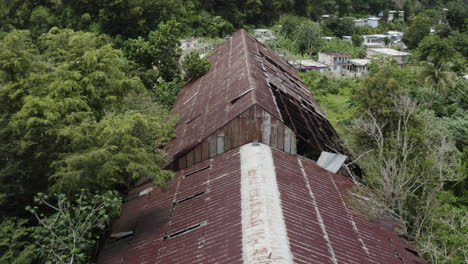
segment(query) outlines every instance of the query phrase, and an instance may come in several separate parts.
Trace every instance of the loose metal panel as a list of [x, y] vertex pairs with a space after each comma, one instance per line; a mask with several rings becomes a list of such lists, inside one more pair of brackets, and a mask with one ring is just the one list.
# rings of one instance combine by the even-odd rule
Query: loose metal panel
[[196, 164], [202, 161], [202, 152], [201, 154], [202, 149], [202, 145], [200, 144], [196, 146], [194, 150], [194, 164]]
[[255, 109], [256, 108], [252, 107], [248, 110], [249, 117], [248, 122], [248, 137], [247, 142], [253, 142], [256, 136], [256, 122], [255, 113]]
[[203, 161], [209, 158], [209, 139], [205, 139], [202, 143], [202, 159]]
[[217, 153], [218, 155], [224, 153], [225, 149], [225, 144], [224, 129], [219, 129], [217, 133]]
[[193, 164], [194, 166], [194, 151], [192, 150], [188, 152], [187, 155], [187, 166], [188, 168], [192, 166]]
[[240, 115], [240, 145], [243, 145], [248, 142], [248, 121], [249, 115], [248, 111], [246, 111]]
[[262, 115], [263, 109], [257, 105], [255, 106], [256, 122], [256, 141], [258, 142], [262, 142]]
[[240, 119], [241, 118], [237, 117], [232, 121], [232, 136], [233, 140], [232, 147], [235, 148], [239, 147], [240, 145]]
[[217, 155], [217, 135], [216, 134], [209, 137], [210, 145], [210, 157], [213, 157]]
[[179, 160], [178, 164], [179, 170], [181, 169], [185, 169], [187, 167], [186, 160], [186, 155], [183, 155], [183, 156], [179, 158]]
[[285, 149], [284, 148], [284, 133], [285, 127], [283, 123], [282, 122], [278, 122], [277, 125], [277, 148], [281, 150]]
[[262, 125], [261, 129], [262, 131], [262, 142], [268, 145], [270, 145], [271, 127], [271, 116], [268, 112], [264, 111], [263, 110]]
[[285, 127], [284, 134], [284, 151], [288, 153], [292, 152], [291, 151], [291, 138], [290, 133], [291, 135], [291, 130], [287, 127]]
[[271, 131], [270, 136], [271, 134], [270, 140], [270, 144], [271, 146], [276, 148], [277, 146], [277, 128], [278, 124], [280, 121], [275, 118], [272, 118], [271, 123]]
[[232, 121], [226, 125], [224, 129], [225, 129], [225, 145], [224, 147], [225, 151], [228, 151], [232, 149]]

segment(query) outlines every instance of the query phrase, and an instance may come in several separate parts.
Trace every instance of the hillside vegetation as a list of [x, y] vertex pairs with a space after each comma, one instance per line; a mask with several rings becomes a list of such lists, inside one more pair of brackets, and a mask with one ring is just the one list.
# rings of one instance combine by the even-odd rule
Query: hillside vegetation
[[[464, 263], [468, 254], [467, 196], [468, 134], [468, 84], [465, 78], [468, 54], [468, 8], [463, 0], [408, 0], [404, 1], [368, 0], [102, 0], [0, 0], [0, 263], [93, 263], [114, 218], [119, 215], [123, 196], [141, 179], [147, 179], [164, 189], [174, 173], [164, 169], [166, 144], [173, 139], [176, 120], [168, 112], [183, 84], [204, 74], [209, 68], [209, 62], [196, 52], [183, 55], [179, 46], [181, 38], [202, 37], [208, 39], [221, 39], [240, 28], [251, 29], [261, 27], [273, 28], [278, 40], [267, 44], [277, 51], [296, 58], [313, 57], [320, 51], [343, 51], [362, 58], [366, 51], [361, 45], [362, 35], [397, 30], [405, 32], [404, 41], [415, 56], [403, 69], [391, 63], [376, 63], [371, 66], [369, 75], [361, 79], [337, 79], [310, 71], [301, 76], [320, 102], [347, 145], [361, 169], [363, 186], [353, 191], [373, 199], [358, 206], [365, 209], [362, 213], [372, 218], [388, 215], [399, 221], [401, 235], [417, 244], [430, 263]], [[378, 28], [355, 27], [352, 19], [383, 13], [385, 18], [390, 10], [405, 10], [405, 22], [382, 23]], [[353, 36], [353, 42], [323, 41], [322, 36], [345, 36]], [[332, 15], [328, 21], [317, 24], [323, 14]]]

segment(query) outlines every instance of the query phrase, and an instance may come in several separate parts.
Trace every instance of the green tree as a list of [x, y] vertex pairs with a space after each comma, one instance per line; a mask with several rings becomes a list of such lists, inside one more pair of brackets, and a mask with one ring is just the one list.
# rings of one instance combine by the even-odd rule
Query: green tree
[[[136, 177], [147, 177], [162, 185], [171, 174], [160, 169], [164, 159], [162, 144], [167, 143], [172, 134], [172, 123], [165, 112], [151, 101], [139, 78], [130, 75], [129, 65], [121, 51], [114, 49], [106, 36], [89, 33], [53, 28], [37, 40], [37, 48], [26, 31], [15, 31], [8, 34], [0, 41], [0, 47], [7, 47], [0, 52], [0, 121], [2, 125], [0, 132], [1, 151], [0, 174], [0, 190], [6, 200], [1, 208], [2, 214], [19, 213], [23, 205], [30, 201], [35, 193], [45, 191], [53, 186], [53, 190], [74, 193], [79, 185], [97, 189], [114, 188], [119, 185], [128, 187]], [[101, 159], [92, 161], [93, 155]]]
[[436, 24], [438, 25], [434, 26], [434, 29], [437, 35], [441, 38], [445, 38], [449, 36], [451, 32], [451, 27], [449, 25], [443, 24]]
[[339, 39], [333, 39], [331, 40], [323, 41], [322, 48], [321, 46], [321, 51], [325, 52], [328, 51], [337, 51], [352, 55], [354, 57], [358, 58], [362, 58], [365, 56], [366, 52], [365, 48], [361, 46], [357, 47], [355, 46], [351, 43], [350, 42]]
[[51, 10], [43, 6], [38, 6], [32, 10], [30, 18], [31, 27], [31, 31], [38, 36], [43, 33], [46, 33], [50, 28], [56, 24], [56, 20], [55, 16], [51, 11]]
[[192, 51], [184, 57], [182, 67], [184, 74], [184, 79], [187, 80], [196, 79], [200, 77], [208, 71], [209, 71], [211, 65], [210, 64], [209, 60], [205, 58], [201, 58], [199, 53], [196, 51]]
[[169, 109], [171, 108], [175, 101], [179, 92], [183, 87], [184, 83], [180, 80], [176, 79], [170, 82], [166, 82], [161, 78], [159, 78], [156, 83], [155, 83], [153, 88], [154, 98], [157, 103]]
[[137, 64], [142, 66], [147, 69], [151, 69], [154, 63], [154, 59], [153, 54], [150, 53], [150, 43], [143, 38], [139, 37], [135, 39], [129, 39], [125, 41], [124, 45], [123, 50], [127, 58], [128, 58], [136, 62]]
[[280, 26], [281, 24], [281, 28], [280, 30], [281, 34], [287, 38], [292, 38], [294, 37], [294, 33], [299, 25], [304, 21], [304, 18], [298, 17], [300, 16], [290, 15], [283, 15], [279, 21]]
[[32, 240], [31, 239], [31, 228], [25, 227], [27, 220], [21, 220], [14, 218], [2, 218], [0, 225], [0, 234], [3, 234], [0, 238], [0, 263], [21, 264], [29, 264], [34, 262], [37, 257], [35, 253], [36, 247], [28, 241]]
[[419, 74], [419, 77], [423, 83], [428, 87], [430, 94], [446, 94], [448, 89], [454, 88], [456, 81], [456, 74], [451, 71], [451, 64], [441, 61], [433, 61], [435, 62], [427, 61], [421, 61], [421, 70]]
[[160, 23], [168, 21], [172, 17], [176, 17], [180, 19], [185, 16], [186, 11], [181, 0], [160, 0], [156, 1], [148, 0], [97, 0], [93, 1], [83, 0], [63, 0], [64, 4], [71, 7], [78, 15], [89, 14], [94, 21], [96, 21], [103, 33], [114, 35], [121, 35], [126, 38], [135, 37], [142, 35], [146, 35]]
[[325, 26], [336, 36], [340, 38], [343, 36], [350, 36], [354, 34], [355, 32], [355, 28], [354, 19], [349, 17], [340, 18], [336, 17], [331, 17], [325, 21]]
[[[75, 196], [74, 201], [70, 201], [65, 195], [56, 195], [56, 204], [50, 201], [51, 200], [47, 195], [39, 193], [35, 200], [38, 206], [28, 206], [27, 209], [34, 215], [38, 222], [38, 226], [35, 227], [32, 235], [37, 245], [38, 254], [48, 263], [60, 264], [65, 263], [89, 263], [90, 257], [98, 239], [103, 235], [113, 219], [120, 214], [120, 210], [122, 201], [119, 195], [115, 192], [110, 192], [92, 195], [83, 190]], [[46, 210], [52, 210], [52, 214], [46, 216], [40, 210], [39, 206], [46, 207]]]
[[125, 42], [124, 46], [124, 50], [127, 57], [141, 65], [148, 70], [152, 70], [155, 68], [158, 74], [157, 75], [167, 81], [171, 81], [179, 75], [178, 63], [181, 53], [179, 48], [180, 44], [179, 40], [180, 34], [180, 24], [175, 21], [175, 19], [171, 19], [168, 23], [163, 22], [159, 24], [157, 30], [149, 33], [147, 41], [140, 37], [136, 39], [130, 39]]
[[452, 43], [447, 39], [442, 39], [436, 35], [430, 35], [422, 39], [417, 48], [417, 53], [420, 60], [426, 60], [431, 59], [436, 62], [443, 61], [450, 61], [456, 51], [452, 45]]
[[411, 49], [416, 48], [421, 40], [430, 33], [430, 28], [433, 23], [433, 18], [429, 17], [424, 14], [420, 14], [410, 18], [410, 25], [403, 36], [403, 40], [406, 45]]
[[407, 96], [411, 88], [416, 86], [417, 78], [416, 80], [414, 72], [407, 69], [398, 68], [394, 63], [389, 63], [382, 66], [374, 64], [370, 66], [370, 74], [365, 78], [363, 83], [355, 91], [353, 98], [358, 110], [358, 115], [362, 114], [366, 115], [366, 112], [371, 112], [378, 122], [386, 122], [389, 124], [385, 127], [392, 130], [397, 122], [397, 118], [395, 111], [395, 100], [403, 96]]
[[351, 39], [354, 46], [357, 47], [361, 47], [364, 40], [362, 36], [357, 34], [353, 34]]
[[196, 10], [191, 10], [183, 22], [182, 33], [183, 35], [192, 36], [218, 37], [223, 37], [230, 34], [234, 31], [234, 27], [231, 23], [220, 16], [216, 16], [212, 15], [204, 10], [198, 10], [194, 9]]
[[84, 121], [78, 124], [65, 127], [59, 132], [62, 137], [70, 139], [68, 147], [75, 151], [60, 154], [59, 159], [51, 163], [54, 173], [50, 176], [54, 183], [52, 190], [67, 192], [72, 192], [79, 188], [86, 188], [95, 190], [110, 189], [116, 186], [122, 186], [129, 190], [139, 178], [143, 177], [151, 180], [156, 184], [163, 188], [167, 187], [167, 183], [173, 174], [161, 168], [165, 165], [165, 155], [161, 148], [173, 138], [170, 128], [175, 122], [167, 117], [167, 112], [154, 104], [148, 98], [146, 102], [139, 100], [139, 103], [147, 103], [143, 109], [128, 110], [119, 114], [109, 114], [99, 121]]
[[447, 20], [452, 28], [457, 29], [463, 29], [464, 26], [466, 26], [466, 20], [468, 16], [468, 9], [466, 6], [466, 2], [460, 1], [452, 1], [447, 4], [447, 8], [448, 10], [446, 16]]
[[172, 19], [166, 23], [159, 24], [156, 31], [150, 32], [149, 37], [150, 49], [155, 58], [155, 65], [161, 77], [167, 81], [171, 81], [178, 76], [178, 60], [181, 54], [179, 48], [180, 44], [179, 40], [180, 32], [180, 24], [175, 21], [175, 19]]
[[307, 54], [311, 55], [318, 52], [320, 48], [322, 41], [321, 36], [322, 38], [322, 32], [320, 26], [316, 23], [309, 20], [304, 20], [294, 31], [293, 36], [293, 41], [298, 51], [303, 54]]

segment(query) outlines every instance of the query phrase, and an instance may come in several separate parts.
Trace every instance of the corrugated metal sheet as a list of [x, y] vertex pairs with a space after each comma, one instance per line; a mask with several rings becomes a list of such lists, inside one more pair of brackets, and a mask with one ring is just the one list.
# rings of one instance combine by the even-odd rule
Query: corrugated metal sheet
[[[177, 98], [172, 113], [181, 117], [176, 129], [177, 137], [168, 148], [170, 159], [184, 157], [177, 162], [182, 170], [178, 171], [166, 193], [151, 184], [144, 184], [131, 191], [123, 208], [122, 216], [114, 223], [112, 234], [125, 234], [107, 242], [99, 257], [99, 264], [170, 263], [246, 263], [245, 249], [255, 241], [255, 231], [259, 231], [265, 246], [258, 247], [262, 252], [250, 251], [250, 261], [261, 259], [263, 263], [272, 263], [276, 260], [298, 263], [425, 263], [413, 253], [416, 249], [392, 232], [355, 214], [349, 206], [349, 188], [353, 187], [350, 179], [321, 168], [314, 162], [287, 153], [296, 153], [296, 145], [285, 139], [295, 133], [300, 142], [313, 145], [316, 150], [333, 149], [339, 145], [334, 138], [336, 134], [294, 69], [272, 51], [241, 30], [215, 51], [210, 58], [213, 66], [210, 71], [198, 80], [186, 85]], [[258, 147], [260, 143], [246, 144], [258, 140], [270, 145]], [[283, 239], [275, 244], [272, 238]], [[251, 233], [244, 229], [255, 228]], [[247, 148], [258, 148], [251, 152]], [[276, 225], [270, 231], [269, 225]], [[260, 184], [264, 180], [269, 184]]]
[[[100, 255], [98, 263], [102, 264], [169, 263], [244, 263], [242, 247], [241, 170], [240, 152], [238, 148], [178, 172], [168, 192], [162, 192], [157, 188], [143, 196], [139, 196], [140, 192], [153, 186], [149, 184], [137, 188], [131, 192], [124, 206], [123, 213], [119, 220], [114, 224], [113, 233], [133, 231], [133, 236], [107, 243]], [[357, 264], [370, 263], [425, 263], [412, 252], [415, 248], [384, 227], [369, 221], [353, 212], [349, 205], [349, 189], [353, 185], [349, 178], [326, 171], [313, 162], [272, 148], [271, 153], [279, 192], [283, 217], [290, 249], [294, 263], [353, 263]], [[256, 148], [252, 144], [246, 147]], [[269, 219], [275, 221], [281, 219]]]
[[[309, 127], [304, 127], [304, 129], [316, 134], [320, 138], [327, 138], [322, 145], [335, 143], [336, 133], [328, 122], [319, 106], [307, 88], [297, 75], [297, 71], [270, 49], [250, 36], [246, 31], [240, 30], [227, 40], [224, 44], [217, 48], [209, 58], [212, 65], [210, 71], [197, 80], [187, 84], [179, 94], [171, 112], [174, 115], [178, 116], [180, 120], [176, 128], [176, 139], [167, 147], [170, 161], [189, 151], [237, 117], [252, 106], [257, 105], [288, 126], [293, 128], [294, 117], [285, 117], [287, 107], [280, 109], [272, 87], [281, 91], [285, 96], [282, 103], [295, 104], [301, 109], [306, 106], [308, 112], [299, 117], [302, 123], [318, 123], [314, 127], [321, 126], [324, 131], [316, 131]], [[315, 140], [313, 144], [320, 144]], [[329, 148], [321, 147], [320, 150]]]
[[347, 158], [347, 156], [334, 153], [327, 152], [323, 151], [325, 152], [322, 152], [317, 162], [318, 165], [323, 168], [334, 173], [338, 172], [340, 170], [344, 163]]

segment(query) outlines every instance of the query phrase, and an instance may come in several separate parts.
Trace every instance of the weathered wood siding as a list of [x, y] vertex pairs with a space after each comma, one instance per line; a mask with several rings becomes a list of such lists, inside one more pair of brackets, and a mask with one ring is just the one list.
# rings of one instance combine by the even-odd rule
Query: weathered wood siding
[[180, 157], [173, 163], [173, 169], [177, 171], [181, 169], [187, 168], [208, 159], [251, 142], [261, 142], [270, 146], [292, 154], [296, 154], [297, 146], [296, 134], [290, 128], [286, 126], [279, 120], [257, 105], [255, 105], [244, 112], [213, 134]]

